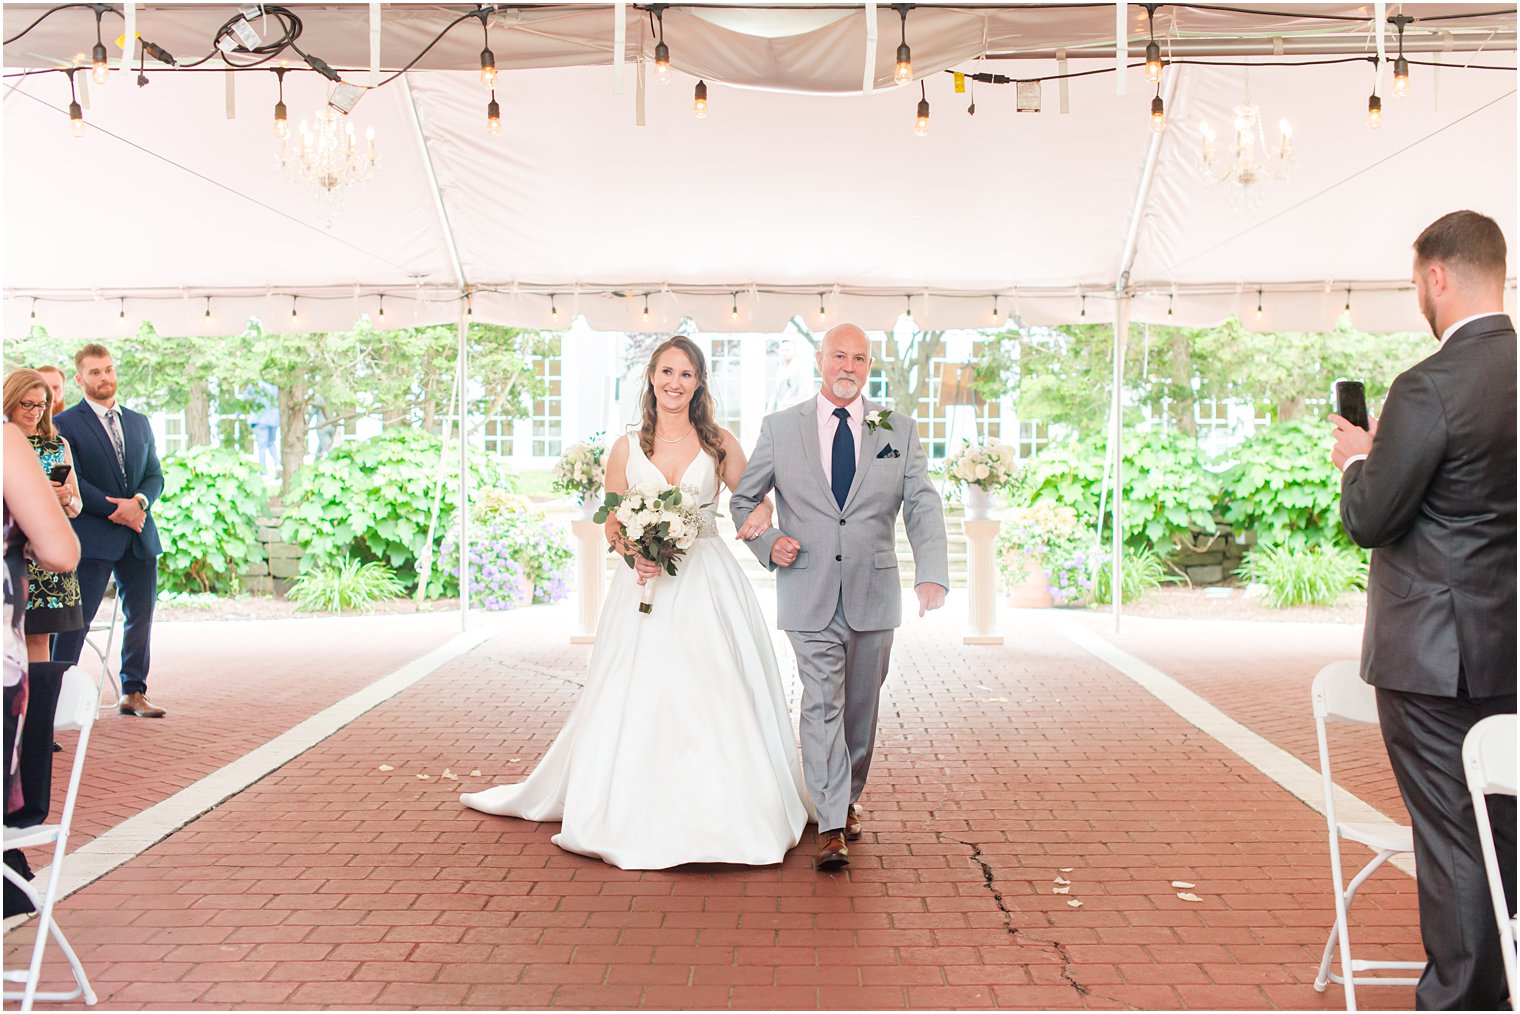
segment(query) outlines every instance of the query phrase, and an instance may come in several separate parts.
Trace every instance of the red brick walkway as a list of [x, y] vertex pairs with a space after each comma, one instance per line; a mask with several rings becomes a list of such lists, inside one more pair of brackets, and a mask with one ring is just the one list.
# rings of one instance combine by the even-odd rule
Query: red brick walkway
[[[588, 649], [567, 644], [571, 613], [563, 606], [510, 616], [494, 639], [411, 687], [63, 904], [61, 913], [107, 1007], [360, 1007], [937, 1008], [1342, 1008], [1338, 987], [1319, 995], [1311, 985], [1331, 915], [1322, 817], [1031, 614], [1004, 615], [1005, 647], [962, 647], [961, 615], [953, 609], [903, 627], [894, 656], [867, 805], [866, 834], [847, 873], [816, 875], [800, 847], [777, 869], [694, 867], [659, 873], [624, 872], [559, 850], [548, 841], [556, 827], [489, 817], [459, 807], [457, 792], [517, 778], [538, 760], [573, 702]], [[1288, 653], [1282, 625], [1256, 632], [1174, 621], [1169, 630], [1116, 643], [1177, 676], [1252, 728], [1302, 757], [1309, 673], [1342, 651], [1349, 630], [1295, 639]], [[1392, 870], [1363, 889], [1356, 945], [1362, 956], [1418, 957], [1413, 881]], [[214, 704], [158, 692], [185, 714], [225, 711], [229, 725], [244, 717], [242, 687], [231, 687]], [[302, 681], [311, 658], [296, 651], [263, 667], [277, 683]], [[1362, 989], [1362, 1007], [1410, 1008], [1411, 988]], [[105, 736], [89, 767], [92, 780], [124, 763], [123, 745]], [[415, 644], [394, 651], [393, 669], [448, 633], [429, 618]], [[226, 665], [212, 638], [179, 657]], [[31, 935], [25, 927], [6, 939], [7, 966]], [[98, 828], [106, 796], [96, 791], [83, 806]], [[1201, 902], [1179, 900], [1172, 880], [1191, 882]], [[365, 634], [362, 649], [385, 655], [386, 644]], [[333, 659], [360, 646], [334, 643]]]

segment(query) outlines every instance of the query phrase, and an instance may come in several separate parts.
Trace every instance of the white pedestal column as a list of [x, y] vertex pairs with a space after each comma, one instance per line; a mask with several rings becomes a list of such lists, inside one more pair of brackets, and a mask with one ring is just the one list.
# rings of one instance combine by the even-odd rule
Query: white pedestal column
[[1003, 636], [996, 632], [996, 576], [994, 562], [994, 544], [1001, 522], [994, 519], [981, 520], [964, 520], [963, 525], [967, 541], [969, 633], [962, 639], [965, 644], [999, 645], [1005, 642]]
[[576, 541], [577, 591], [578, 610], [577, 628], [570, 638], [571, 643], [586, 644], [594, 642], [606, 588], [605, 571], [606, 539], [603, 526], [587, 518], [571, 522]]

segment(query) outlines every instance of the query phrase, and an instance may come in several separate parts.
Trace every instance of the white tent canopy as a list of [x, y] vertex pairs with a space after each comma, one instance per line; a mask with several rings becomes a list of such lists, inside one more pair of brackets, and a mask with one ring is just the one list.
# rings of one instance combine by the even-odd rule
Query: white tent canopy
[[[384, 305], [389, 326], [457, 321], [462, 291], [476, 320], [549, 328], [582, 313], [597, 330], [667, 330], [689, 315], [705, 330], [778, 331], [793, 314], [887, 328], [906, 309], [925, 327], [991, 327], [994, 309], [1032, 323], [1116, 319], [1115, 293], [1131, 296], [1131, 319], [1206, 325], [1232, 315], [1267, 330], [1328, 328], [1349, 300], [1357, 326], [1380, 331], [1421, 327], [1409, 289], [1409, 241], [1442, 212], [1468, 206], [1495, 216], [1515, 240], [1515, 73], [1457, 68], [1459, 63], [1515, 66], [1513, 8], [1408, 3], [1407, 51], [1444, 67], [1416, 66], [1411, 96], [1395, 100], [1384, 67], [1385, 126], [1366, 127], [1372, 62], [1280, 67], [1273, 61], [1375, 54], [1372, 6], [1277, 4], [1295, 17], [1162, 6], [1155, 33], [1176, 59], [1227, 60], [1255, 51], [1250, 68], [1178, 62], [1162, 78], [1169, 127], [1158, 137], [1148, 128], [1152, 92], [1133, 68], [1120, 96], [1112, 72], [1044, 83], [1041, 113], [1015, 113], [1013, 85], [972, 84], [976, 115], [945, 69], [1028, 77], [1057, 73], [1056, 49], [1068, 50], [1071, 73], [1114, 66], [1115, 7], [911, 9], [906, 31], [933, 115], [927, 137], [911, 129], [920, 89], [890, 85], [901, 21], [889, 8], [790, 11], [667, 9], [663, 27], [677, 73], [662, 85], [648, 72], [654, 41], [646, 11], [604, 4], [504, 9], [490, 15], [504, 131], [488, 137], [478, 68], [482, 25], [467, 17], [402, 78], [365, 96], [350, 120], [376, 130], [381, 163], [371, 182], [347, 189], [330, 229], [317, 218], [314, 187], [276, 169], [274, 74], [154, 70], [142, 89], [120, 70], [89, 90], [84, 137], [69, 136], [67, 79], [55, 73], [8, 78], [5, 104], [6, 330], [14, 335], [36, 320], [58, 335], [111, 336], [148, 317], [164, 332], [229, 331], [255, 314], [272, 330], [342, 329]], [[1227, 157], [1233, 108], [1248, 91], [1268, 124], [1290, 120], [1298, 164], [1289, 179], [1258, 184], [1259, 206], [1245, 208], [1199, 172], [1200, 125], [1212, 123]], [[300, 47], [368, 83], [372, 19], [365, 5], [291, 5], [304, 21]], [[204, 55], [235, 5], [135, 5], [136, 31], [186, 62]], [[60, 11], [4, 50], [9, 69], [66, 65], [94, 42], [90, 11]], [[467, 6], [379, 4], [380, 65], [405, 64]], [[325, 102], [328, 83], [303, 69], [284, 78], [293, 125]], [[1136, 62], [1149, 32], [1144, 7], [1129, 5], [1125, 31]], [[3, 11], [7, 39], [48, 8], [14, 3]], [[708, 83], [711, 115], [692, 118], [693, 74]], [[863, 92], [870, 23], [877, 28], [870, 93]], [[1339, 13], [1345, 22], [1309, 21], [1310, 13]]]

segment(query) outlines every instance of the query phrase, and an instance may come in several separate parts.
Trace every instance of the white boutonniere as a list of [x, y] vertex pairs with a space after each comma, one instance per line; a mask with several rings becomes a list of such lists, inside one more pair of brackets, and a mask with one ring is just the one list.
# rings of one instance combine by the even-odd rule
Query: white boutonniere
[[893, 429], [889, 420], [891, 412], [887, 410], [876, 410], [865, 414], [864, 421], [868, 431], [873, 433], [879, 427], [889, 431]]

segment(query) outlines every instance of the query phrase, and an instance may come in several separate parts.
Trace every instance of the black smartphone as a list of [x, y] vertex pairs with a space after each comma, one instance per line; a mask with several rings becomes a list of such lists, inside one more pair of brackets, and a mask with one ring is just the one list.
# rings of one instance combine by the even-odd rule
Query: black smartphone
[[1370, 428], [1369, 418], [1363, 383], [1358, 381], [1336, 380], [1332, 386], [1331, 408], [1333, 413], [1341, 416], [1353, 425], [1365, 430]]
[[49, 473], [49, 478], [52, 483], [62, 484], [66, 481], [72, 470], [72, 466], [68, 464], [60, 464], [52, 467]]

